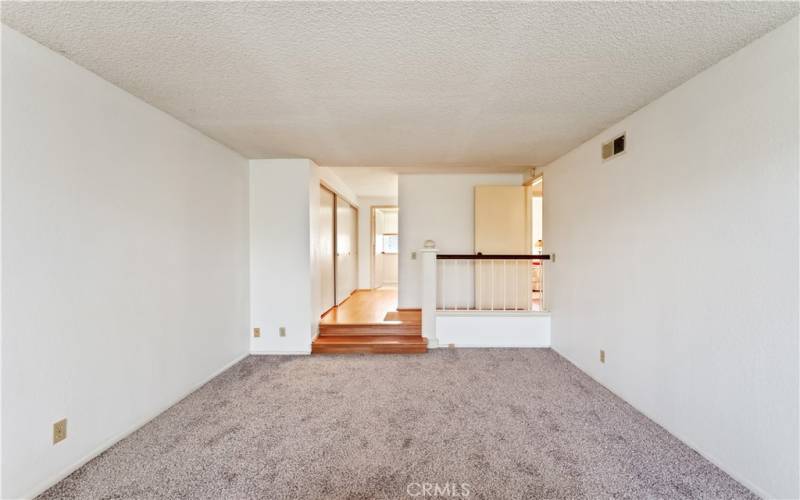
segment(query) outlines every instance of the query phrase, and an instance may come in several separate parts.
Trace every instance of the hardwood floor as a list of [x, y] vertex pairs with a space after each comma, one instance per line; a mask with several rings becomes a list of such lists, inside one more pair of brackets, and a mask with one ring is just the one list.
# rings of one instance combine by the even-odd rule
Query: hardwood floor
[[397, 305], [397, 288], [382, 287], [374, 290], [357, 290], [344, 302], [324, 315], [321, 320], [321, 324], [379, 323], [383, 321], [387, 313], [391, 311], [396, 311]]
[[380, 288], [373, 290], [358, 290], [347, 300], [324, 315], [320, 322], [319, 335], [312, 344], [312, 354], [344, 354], [359, 353], [370, 354], [393, 353], [427, 353], [427, 340], [421, 336], [421, 312], [412, 310], [397, 311], [397, 288]]

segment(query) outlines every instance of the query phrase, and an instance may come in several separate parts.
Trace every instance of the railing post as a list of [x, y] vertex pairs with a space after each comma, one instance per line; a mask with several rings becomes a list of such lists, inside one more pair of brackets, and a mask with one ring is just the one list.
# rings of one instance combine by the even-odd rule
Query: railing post
[[421, 249], [417, 252], [421, 255], [422, 277], [421, 288], [421, 320], [422, 336], [426, 337], [429, 349], [438, 347], [438, 341], [436, 335], [437, 280], [437, 262], [436, 258], [438, 251], [435, 247], [435, 243], [430, 240], [426, 242], [426, 248]]

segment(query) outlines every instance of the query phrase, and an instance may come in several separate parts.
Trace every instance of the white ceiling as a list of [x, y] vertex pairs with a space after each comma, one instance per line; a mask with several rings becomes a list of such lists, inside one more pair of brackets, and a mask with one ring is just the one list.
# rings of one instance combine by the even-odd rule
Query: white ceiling
[[394, 168], [380, 167], [331, 167], [335, 174], [360, 197], [397, 197], [398, 193], [398, 175]]
[[506, 3], [492, 2], [458, 3], [146, 2], [2, 2], [2, 21], [251, 158], [308, 157], [322, 165], [398, 166], [496, 169], [547, 163], [798, 13], [798, 3], [726, 2], [573, 3], [569, 2]]

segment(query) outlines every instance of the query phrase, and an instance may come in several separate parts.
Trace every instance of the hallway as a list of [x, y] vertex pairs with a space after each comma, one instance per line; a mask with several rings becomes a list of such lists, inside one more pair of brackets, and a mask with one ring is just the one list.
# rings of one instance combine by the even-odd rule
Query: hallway
[[321, 324], [359, 324], [380, 323], [387, 319], [399, 319], [393, 315], [387, 318], [387, 314], [397, 312], [397, 287], [390, 287], [386, 286], [370, 290], [357, 290], [339, 306], [333, 308], [324, 314], [320, 322]]

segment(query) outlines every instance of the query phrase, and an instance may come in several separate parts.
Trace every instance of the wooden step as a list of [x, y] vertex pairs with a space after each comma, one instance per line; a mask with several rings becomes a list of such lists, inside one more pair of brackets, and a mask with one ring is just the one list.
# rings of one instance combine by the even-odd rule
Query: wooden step
[[402, 354], [423, 353], [427, 352], [427, 340], [419, 335], [352, 335], [318, 337], [312, 344], [312, 353], [345, 354], [355, 353], [376, 354]]
[[398, 335], [419, 336], [421, 333], [421, 325], [418, 323], [394, 322], [371, 323], [345, 324], [319, 324], [319, 331], [320, 337], [337, 336], [385, 335]]

